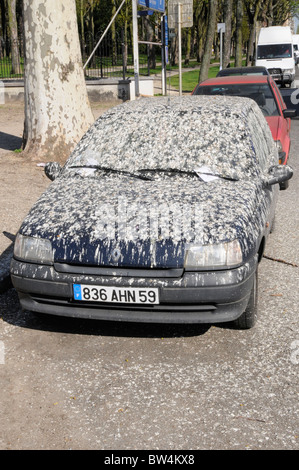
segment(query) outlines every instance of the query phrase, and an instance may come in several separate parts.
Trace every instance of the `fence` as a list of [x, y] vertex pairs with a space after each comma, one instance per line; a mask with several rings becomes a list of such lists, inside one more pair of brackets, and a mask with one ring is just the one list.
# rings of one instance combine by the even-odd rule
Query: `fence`
[[[119, 78], [125, 79], [134, 75], [133, 50], [132, 44], [130, 39], [125, 42], [124, 35], [124, 30], [119, 30], [113, 36], [111, 30], [107, 33], [88, 65], [84, 70], [86, 79]], [[11, 44], [10, 40], [4, 41], [0, 42], [0, 80], [7, 79], [22, 79], [24, 72], [24, 54], [23, 41], [19, 39], [18, 43]], [[139, 44], [139, 71], [140, 75], [150, 75], [150, 68], [155, 68], [155, 59], [160, 60], [161, 49], [154, 45], [151, 49], [148, 45]], [[84, 38], [80, 38], [82, 58], [84, 64], [97, 44], [101, 36], [101, 32], [96, 35], [86, 34]]]
[[24, 50], [22, 38], [16, 41], [11, 41], [8, 39], [4, 41], [3, 38], [0, 38], [0, 79], [18, 79], [23, 78], [24, 62], [23, 58], [24, 56]]

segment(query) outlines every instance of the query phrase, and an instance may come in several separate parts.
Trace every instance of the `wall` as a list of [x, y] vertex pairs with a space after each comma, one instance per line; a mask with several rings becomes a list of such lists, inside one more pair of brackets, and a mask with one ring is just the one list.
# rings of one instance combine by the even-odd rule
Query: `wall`
[[[134, 79], [125, 80], [109, 79], [102, 79], [98, 80], [87, 80], [87, 89], [89, 98], [91, 102], [106, 102], [119, 99], [123, 101], [131, 100], [135, 99], [135, 84]], [[24, 100], [24, 82], [20, 80], [19, 81], [5, 80], [1, 82], [1, 89], [2, 99], [5, 103]], [[139, 88], [141, 96], [154, 96], [154, 80], [149, 77], [142, 77], [139, 81]]]

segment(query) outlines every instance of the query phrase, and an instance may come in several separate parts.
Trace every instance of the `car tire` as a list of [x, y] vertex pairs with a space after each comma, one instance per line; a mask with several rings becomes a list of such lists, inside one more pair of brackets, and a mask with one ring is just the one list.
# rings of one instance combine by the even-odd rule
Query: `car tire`
[[256, 323], [258, 310], [257, 311], [258, 289], [258, 270], [256, 269], [254, 276], [254, 280], [249, 299], [247, 306], [245, 310], [241, 315], [241, 316], [234, 321], [234, 326], [238, 329], [249, 329], [253, 327]]

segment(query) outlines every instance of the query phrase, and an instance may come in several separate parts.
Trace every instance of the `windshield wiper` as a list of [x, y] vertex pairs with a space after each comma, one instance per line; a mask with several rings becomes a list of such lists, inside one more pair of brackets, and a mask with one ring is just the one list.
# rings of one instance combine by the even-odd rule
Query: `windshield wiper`
[[151, 172], [158, 173], [170, 173], [185, 174], [190, 176], [194, 176], [198, 177], [199, 176], [197, 172], [193, 171], [176, 169], [174, 168], [156, 168], [152, 169], [139, 169], [138, 172], [143, 173]]
[[84, 168], [93, 169], [106, 172], [107, 173], [121, 174], [127, 176], [141, 179], [150, 181], [153, 179], [152, 178], [142, 175], [130, 172], [124, 170], [120, 170], [107, 167], [103, 167], [98, 165], [75, 165], [67, 167], [70, 168]]
[[155, 172], [160, 173], [158, 172], [166, 173], [170, 173], [185, 174], [191, 176], [195, 176], [200, 179], [200, 175], [204, 175], [217, 177], [223, 179], [231, 181], [237, 181], [237, 179], [220, 175], [208, 172], [204, 172], [188, 170], [183, 170], [172, 168], [165, 168], [167, 169], [161, 168], [157, 168], [153, 169], [141, 169], [137, 171], [145, 173], [148, 172]]

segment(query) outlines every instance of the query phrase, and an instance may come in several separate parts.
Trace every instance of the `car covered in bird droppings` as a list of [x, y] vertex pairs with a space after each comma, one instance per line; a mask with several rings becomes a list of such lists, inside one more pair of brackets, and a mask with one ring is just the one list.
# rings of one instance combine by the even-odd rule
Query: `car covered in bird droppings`
[[12, 281], [24, 309], [57, 315], [108, 320], [165, 323], [205, 323], [232, 322], [240, 328], [251, 328], [257, 319], [257, 270], [273, 222], [280, 181], [291, 179], [292, 169], [287, 165], [277, 165], [278, 155], [268, 126], [257, 104], [251, 99], [232, 97], [183, 96], [176, 98], [162, 97], [141, 99], [114, 107], [100, 117], [80, 141], [62, 168], [56, 161], [46, 164], [45, 172], [53, 182], [35, 204], [23, 222], [16, 237], [11, 268]]

